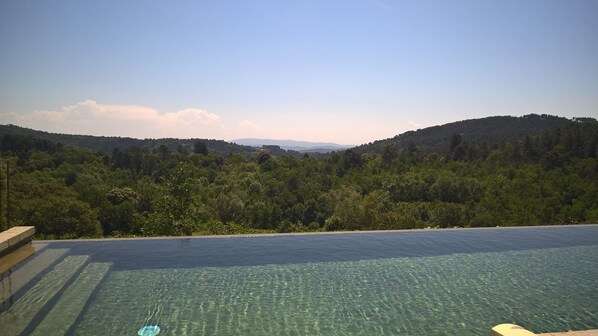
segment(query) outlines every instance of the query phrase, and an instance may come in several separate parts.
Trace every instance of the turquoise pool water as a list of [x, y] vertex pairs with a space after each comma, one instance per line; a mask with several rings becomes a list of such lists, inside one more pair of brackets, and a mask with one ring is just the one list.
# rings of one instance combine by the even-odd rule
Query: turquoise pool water
[[[496, 324], [514, 322], [536, 332], [595, 329], [598, 325], [598, 226], [435, 231], [263, 237], [180, 239], [50, 243], [38, 252], [39, 257], [54, 252], [59, 255], [46, 269], [17, 291], [1, 306], [0, 327], [15, 334], [134, 335], [144, 325], [160, 325], [160, 335], [490, 335], [489, 329]], [[73, 273], [69, 280], [60, 280], [64, 273]], [[11, 271], [16, 275], [26, 264]], [[21, 328], [4, 328], [16, 324]]]

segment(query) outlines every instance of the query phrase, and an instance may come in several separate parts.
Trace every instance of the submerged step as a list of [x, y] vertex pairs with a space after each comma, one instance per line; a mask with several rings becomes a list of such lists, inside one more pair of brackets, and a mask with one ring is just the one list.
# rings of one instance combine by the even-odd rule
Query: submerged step
[[64, 335], [75, 323], [93, 292], [109, 271], [113, 263], [89, 263], [85, 268], [70, 286], [64, 291], [59, 300], [51, 309], [31, 335]]
[[19, 264], [32, 255], [38, 250], [37, 247], [44, 244], [36, 244], [35, 246], [32, 244], [25, 244], [19, 247], [7, 254], [0, 257], [0, 275], [10, 270], [14, 267]]
[[69, 251], [69, 249], [62, 248], [60, 249], [48, 249], [36, 255], [21, 267], [13, 272], [7, 272], [0, 280], [0, 304], [1, 304], [8, 300], [38, 275], [46, 269]]
[[68, 256], [46, 275], [20, 298], [6, 311], [0, 314], [0, 324], [2, 327], [2, 335], [8, 336], [19, 335], [26, 329], [39, 312], [64, 286], [80, 269], [86, 263], [89, 258], [88, 256]]

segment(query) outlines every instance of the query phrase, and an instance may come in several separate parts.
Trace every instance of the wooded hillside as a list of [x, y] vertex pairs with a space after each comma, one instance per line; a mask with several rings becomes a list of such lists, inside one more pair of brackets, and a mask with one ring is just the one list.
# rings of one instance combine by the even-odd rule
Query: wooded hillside
[[[516, 140], [488, 143], [475, 141], [461, 133], [447, 134], [446, 151], [434, 152], [423, 146], [386, 147], [379, 153], [359, 153], [354, 150], [339, 152], [324, 158], [279, 156], [263, 151], [248, 157], [236, 154], [224, 154], [198, 146], [192, 149], [146, 148], [115, 149], [108, 152], [91, 152], [24, 135], [0, 137], [2, 191], [6, 192], [6, 162], [10, 161], [11, 225], [35, 225], [38, 238], [64, 238], [145, 235], [172, 235], [389, 229], [591, 223], [598, 223], [598, 123], [590, 120], [568, 122], [563, 126], [550, 129], [539, 135], [530, 135]], [[6, 193], [2, 192], [0, 225], [7, 226]]]
[[215, 151], [224, 154], [234, 153], [232, 154], [251, 155], [257, 153], [257, 149], [252, 147], [239, 145], [221, 140], [207, 139], [178, 139], [172, 138], [150, 139], [139, 139], [124, 137], [108, 137], [100, 136], [80, 135], [60, 134], [34, 130], [13, 125], [0, 125], [0, 137], [5, 135], [21, 137], [23, 136], [41, 140], [47, 140], [56, 144], [71, 146], [92, 151], [112, 152], [115, 149], [122, 150], [128, 150], [134, 148], [146, 148], [152, 150], [164, 146], [172, 150], [185, 150], [192, 151], [196, 142], [201, 142], [205, 143], [209, 151]]
[[566, 118], [548, 115], [538, 115], [532, 114], [521, 117], [498, 116], [460, 121], [438, 126], [429, 127], [415, 131], [411, 131], [401, 134], [389, 139], [382, 140], [356, 147], [354, 150], [359, 153], [375, 152], [381, 154], [386, 146], [394, 146], [400, 149], [405, 149], [411, 146], [418, 146], [434, 152], [446, 152], [449, 146], [449, 142], [452, 135], [461, 135], [464, 140], [481, 144], [490, 145], [534, 135], [540, 135], [552, 128], [565, 126], [574, 122]]

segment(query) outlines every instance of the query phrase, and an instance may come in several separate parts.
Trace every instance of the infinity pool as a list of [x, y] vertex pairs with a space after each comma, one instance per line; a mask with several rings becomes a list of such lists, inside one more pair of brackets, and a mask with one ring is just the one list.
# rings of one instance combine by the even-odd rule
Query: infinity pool
[[517, 323], [535, 332], [598, 329], [598, 225], [583, 226], [440, 230], [362, 233], [291, 235], [251, 237], [34, 242], [38, 250], [32, 257], [2, 275], [1, 335], [136, 335], [143, 326], [159, 326], [161, 335], [490, 335], [490, 327], [502, 323]]

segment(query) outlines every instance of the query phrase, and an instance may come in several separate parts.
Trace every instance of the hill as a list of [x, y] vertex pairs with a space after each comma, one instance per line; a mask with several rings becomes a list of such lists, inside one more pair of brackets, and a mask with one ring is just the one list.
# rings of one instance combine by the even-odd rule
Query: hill
[[206, 139], [176, 139], [172, 138], [152, 139], [140, 139], [125, 137], [115, 137], [61, 134], [52, 133], [25, 128], [14, 125], [0, 125], [0, 137], [7, 135], [22, 136], [40, 139], [88, 150], [95, 151], [109, 152], [116, 148], [123, 150], [127, 150], [133, 147], [155, 149], [163, 145], [170, 149], [176, 149], [180, 146], [190, 151], [192, 151], [196, 142], [200, 141], [205, 143], [209, 151], [214, 151], [224, 154], [230, 154], [253, 155], [257, 153], [257, 148], [230, 143], [222, 140]]
[[[256, 155], [262, 148], [274, 156], [292, 156], [299, 157], [306, 153], [312, 153], [325, 156], [328, 152], [345, 150], [349, 147], [332, 143], [322, 143], [288, 140], [254, 139], [237, 139], [232, 143], [221, 140], [207, 139], [177, 139], [173, 138], [151, 139], [141, 139], [125, 137], [115, 137], [61, 134], [35, 130], [12, 125], [0, 125], [0, 137], [10, 135], [34, 138], [93, 151], [111, 152], [115, 148], [126, 151], [132, 147], [154, 149], [164, 146], [174, 150], [182, 148], [192, 152], [196, 143], [200, 141], [206, 144], [208, 151], [215, 151], [225, 155], [230, 153], [251, 156]], [[558, 116], [530, 114], [522, 117], [504, 116], [497, 116], [459, 121], [403, 133], [392, 138], [377, 141], [352, 148], [357, 154], [370, 153], [383, 153], [385, 147], [392, 146], [398, 149], [405, 149], [411, 144], [434, 152], [443, 153], [448, 151], [450, 138], [457, 134], [461, 135], [462, 141], [481, 144], [494, 144], [522, 138], [532, 135], [540, 135], [547, 131], [556, 127], [563, 127], [571, 124], [578, 120], [583, 120], [591, 118], [574, 118], [573, 120]]]
[[469, 142], [493, 144], [523, 138], [529, 135], [540, 135], [551, 128], [566, 126], [574, 122], [574, 120], [556, 116], [531, 114], [522, 117], [504, 116], [497, 116], [460, 121], [407, 132], [388, 139], [376, 141], [353, 148], [356, 153], [382, 153], [386, 146], [394, 146], [400, 149], [406, 148], [411, 144], [436, 152], [448, 152], [450, 137], [456, 134], [461, 135], [463, 140]]
[[[0, 169], [0, 187], [11, 192], [0, 193], [5, 216], [0, 215], [0, 228], [12, 225], [36, 226], [36, 237], [47, 239], [110, 236], [151, 236], [280, 232], [430, 228], [591, 223], [598, 222], [598, 123], [577, 119], [566, 126], [553, 128], [538, 136], [504, 142], [487, 151], [479, 150], [482, 145], [472, 142], [456, 145], [451, 152], [437, 153], [424, 150], [386, 151], [382, 154], [359, 155], [349, 150], [328, 155], [278, 155], [279, 147], [273, 146], [256, 155], [201, 155], [188, 151], [161, 147], [157, 150], [127, 150], [96, 153], [24, 135], [6, 134], [0, 137], [0, 155], [4, 167], [10, 165], [10, 176], [6, 176], [8, 169]], [[10, 202], [1, 196], [10, 194]]]

